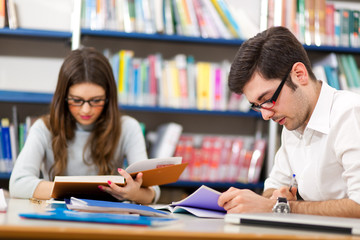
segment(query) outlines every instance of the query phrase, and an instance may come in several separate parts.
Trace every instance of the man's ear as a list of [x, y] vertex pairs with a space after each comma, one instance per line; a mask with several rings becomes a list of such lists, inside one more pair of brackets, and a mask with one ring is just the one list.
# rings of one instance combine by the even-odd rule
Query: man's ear
[[309, 81], [308, 71], [307, 70], [305, 66], [302, 62], [297, 62], [293, 65], [292, 72], [292, 78], [295, 84], [296, 83], [297, 83], [301, 85], [307, 85]]

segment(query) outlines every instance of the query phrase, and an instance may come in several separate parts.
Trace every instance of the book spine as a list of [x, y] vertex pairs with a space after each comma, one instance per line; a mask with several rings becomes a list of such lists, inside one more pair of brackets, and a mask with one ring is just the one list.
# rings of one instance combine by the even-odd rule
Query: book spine
[[230, 12], [227, 5], [224, 0], [211, 0], [213, 4], [220, 16], [223, 21], [231, 33], [234, 38], [244, 38], [240, 28]]
[[349, 35], [350, 37], [349, 30], [349, 23], [350, 19], [349, 18], [350, 14], [349, 10], [345, 9], [341, 9], [340, 12], [340, 45], [345, 47], [349, 47], [349, 41], [350, 43]]
[[0, 28], [4, 28], [5, 26], [5, 0], [0, 0]]
[[326, 3], [326, 25], [325, 29], [326, 33], [326, 44], [330, 46], [334, 46], [335, 44], [335, 35], [334, 14], [335, 9], [334, 8], [334, 4], [328, 3]]
[[11, 172], [12, 168], [12, 153], [11, 148], [10, 129], [10, 123], [8, 118], [2, 118], [1, 121], [1, 125], [2, 131], [1, 129], [2, 144], [3, 156], [5, 168], [6, 173], [7, 172]]

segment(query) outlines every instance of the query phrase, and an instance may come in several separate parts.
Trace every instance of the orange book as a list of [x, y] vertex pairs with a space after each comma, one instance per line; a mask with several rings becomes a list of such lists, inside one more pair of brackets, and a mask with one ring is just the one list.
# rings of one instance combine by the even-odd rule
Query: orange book
[[305, 44], [307, 45], [311, 45], [315, 43], [315, 1], [313, 0], [305, 0]]
[[0, 28], [4, 28], [5, 26], [5, 0], [0, 0]]
[[[112, 196], [100, 190], [98, 186], [101, 185], [108, 186], [108, 180], [120, 186], [124, 186], [126, 183], [125, 178], [120, 175], [100, 175], [96, 176], [55, 176], [53, 189], [50, 197], [60, 199], [73, 197], [97, 199], [111, 199]], [[182, 157], [171, 157], [169, 158], [160, 158], [148, 159], [136, 162], [132, 164], [125, 169], [134, 179], [139, 172], [143, 172], [143, 181], [142, 186], [144, 187], [167, 184], [176, 182], [186, 167], [188, 163], [182, 163]]]

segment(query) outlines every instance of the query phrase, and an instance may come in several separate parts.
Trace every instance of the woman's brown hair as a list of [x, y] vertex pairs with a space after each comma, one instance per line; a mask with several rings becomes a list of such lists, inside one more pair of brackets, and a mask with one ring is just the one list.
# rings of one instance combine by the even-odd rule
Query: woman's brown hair
[[[104, 55], [90, 47], [72, 51], [65, 59], [61, 67], [55, 92], [51, 103], [50, 114], [42, 118], [52, 134], [52, 148], [54, 156], [54, 164], [50, 169], [49, 175], [53, 178], [58, 175], [64, 175], [67, 165], [67, 159], [68, 155], [67, 148], [67, 142], [73, 139], [75, 135], [76, 121], [69, 111], [67, 102], [64, 100], [68, 97], [69, 88], [73, 85], [81, 83], [92, 83], [101, 86], [105, 90], [107, 101], [101, 114], [95, 123], [90, 136], [83, 150], [83, 160], [87, 165], [95, 164], [98, 170], [98, 174], [110, 174], [114, 168], [114, 156], [119, 141], [121, 130], [120, 113], [118, 108], [117, 93], [117, 89], [110, 63]], [[90, 151], [90, 160], [85, 155], [85, 151], [88, 147]]]

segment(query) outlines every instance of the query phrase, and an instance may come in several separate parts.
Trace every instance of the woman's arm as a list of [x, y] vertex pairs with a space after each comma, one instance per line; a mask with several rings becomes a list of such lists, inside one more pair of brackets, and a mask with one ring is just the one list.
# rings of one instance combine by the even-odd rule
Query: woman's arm
[[33, 194], [33, 198], [39, 199], [43, 199], [46, 200], [51, 198], [51, 194], [54, 183], [49, 181], [41, 181], [37, 186]]
[[32, 198], [35, 190], [41, 181], [40, 176], [41, 167], [45, 156], [45, 150], [49, 143], [51, 139], [47, 139], [50, 135], [43, 121], [40, 119], [35, 122], [31, 128], [28, 135], [26, 142], [16, 161], [10, 178], [9, 185], [10, 196], [18, 198]]

